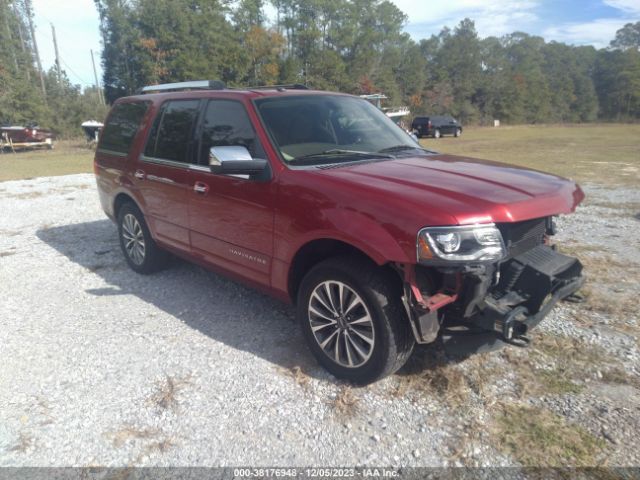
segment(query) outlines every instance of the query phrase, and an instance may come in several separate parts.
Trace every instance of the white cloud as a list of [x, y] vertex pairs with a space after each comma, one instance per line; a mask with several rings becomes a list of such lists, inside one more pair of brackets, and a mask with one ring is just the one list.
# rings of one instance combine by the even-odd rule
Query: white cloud
[[498, 36], [518, 30], [527, 30], [529, 26], [538, 20], [536, 10], [540, 4], [540, 0], [521, 0], [517, 1], [497, 0], [490, 2], [483, 0], [462, 0], [453, 2], [434, 2], [427, 8], [416, 8], [413, 0], [391, 0], [410, 17], [407, 29], [416, 39], [429, 37], [433, 33], [438, 33], [445, 25], [453, 29], [463, 18], [469, 18], [475, 21], [477, 31], [481, 37]]
[[616, 31], [624, 26], [627, 21], [619, 18], [602, 18], [590, 22], [578, 23], [570, 23], [549, 27], [543, 31], [543, 36], [548, 40], [554, 40], [567, 43], [581, 45], [593, 45], [597, 48], [602, 48], [608, 46], [610, 41], [615, 37]]
[[509, 15], [525, 12], [530, 12], [538, 6], [539, 1], [531, 0], [517, 0], [513, 1], [505, 0], [496, 0], [489, 2], [486, 0], [472, 0], [442, 1], [430, 2], [421, 7], [417, 6], [415, 0], [391, 0], [395, 5], [408, 15], [411, 23], [442, 23], [454, 18], [476, 18], [488, 16], [493, 16], [498, 14]]
[[603, 0], [603, 3], [613, 8], [620, 10], [629, 15], [638, 17], [640, 14], [640, 0]]

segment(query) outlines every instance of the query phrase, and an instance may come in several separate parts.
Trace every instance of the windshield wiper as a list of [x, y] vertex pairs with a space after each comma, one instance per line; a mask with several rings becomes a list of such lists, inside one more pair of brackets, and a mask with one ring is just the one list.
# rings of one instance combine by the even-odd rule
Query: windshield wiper
[[418, 146], [404, 145], [396, 145], [394, 146], [385, 148], [378, 151], [378, 153], [385, 153], [398, 152], [408, 150], [420, 150], [432, 154], [437, 153], [435, 152]]
[[380, 152], [372, 152], [338, 149], [332, 149], [321, 152], [299, 156], [288, 162], [292, 165], [309, 163], [310, 160], [326, 157], [340, 157], [339, 161], [348, 160], [355, 156], [362, 158], [387, 158], [391, 159], [395, 157]]

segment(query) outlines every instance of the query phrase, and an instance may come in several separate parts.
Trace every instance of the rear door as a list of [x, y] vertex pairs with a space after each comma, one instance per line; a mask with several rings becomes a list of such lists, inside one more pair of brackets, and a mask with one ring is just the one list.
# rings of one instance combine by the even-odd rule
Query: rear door
[[208, 165], [209, 149], [214, 146], [245, 146], [253, 158], [267, 158], [245, 107], [240, 101], [221, 99], [212, 99], [206, 105], [199, 130], [198, 165], [191, 168], [189, 179], [189, 219], [192, 253], [201, 257], [205, 262], [222, 268], [258, 284], [268, 286], [270, 282], [270, 271], [273, 252], [274, 186], [268, 170], [264, 176], [249, 178], [240, 176], [218, 175], [211, 173]]
[[151, 102], [147, 101], [121, 101], [112, 108], [100, 137], [95, 157], [96, 177], [101, 204], [104, 211], [110, 216], [114, 216], [113, 205], [114, 197], [122, 184], [128, 185], [132, 182], [129, 177], [131, 166], [135, 163], [131, 152], [134, 144], [143, 127], [144, 119]]
[[146, 219], [159, 241], [179, 249], [188, 251], [190, 246], [188, 229], [189, 225], [187, 201], [189, 164], [194, 154], [194, 130], [200, 107], [200, 100], [170, 100], [163, 104], [154, 122], [143, 153], [140, 158], [134, 175], [136, 183], [145, 202]]

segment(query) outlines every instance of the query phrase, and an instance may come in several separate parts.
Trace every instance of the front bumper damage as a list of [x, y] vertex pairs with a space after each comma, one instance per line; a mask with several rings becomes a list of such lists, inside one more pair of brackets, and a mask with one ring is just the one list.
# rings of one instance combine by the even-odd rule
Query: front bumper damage
[[[461, 353], [479, 351], [496, 348], [506, 343], [524, 345], [528, 343], [526, 333], [540, 323], [559, 301], [575, 293], [585, 283], [581, 264], [577, 259], [562, 254], [549, 245], [541, 244], [495, 265], [467, 265], [463, 267], [428, 271], [420, 266], [404, 270], [405, 287], [403, 300], [409, 316], [416, 341], [420, 343], [430, 343], [440, 338], [449, 350]], [[436, 291], [434, 285], [440, 285]]]

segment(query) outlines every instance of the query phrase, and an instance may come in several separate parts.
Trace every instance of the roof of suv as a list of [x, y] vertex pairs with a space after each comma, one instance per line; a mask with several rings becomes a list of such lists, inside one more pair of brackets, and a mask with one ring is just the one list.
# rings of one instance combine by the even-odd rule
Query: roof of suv
[[181, 98], [218, 98], [226, 96], [232, 98], [247, 98], [251, 99], [269, 97], [279, 97], [309, 95], [328, 95], [351, 96], [343, 93], [318, 90], [294, 89], [283, 89], [278, 87], [268, 88], [259, 88], [253, 89], [249, 88], [202, 89], [198, 89], [152, 93], [142, 93], [121, 98], [119, 101], [130, 100], [143, 100], [162, 101], [166, 99]]

